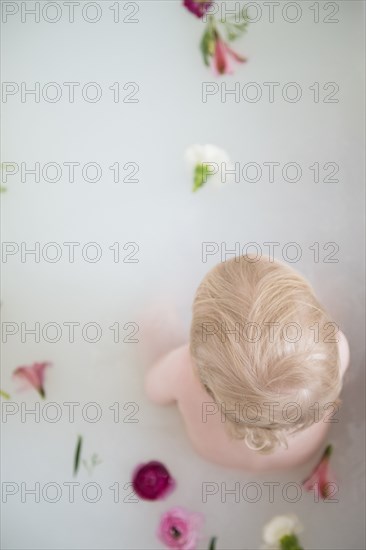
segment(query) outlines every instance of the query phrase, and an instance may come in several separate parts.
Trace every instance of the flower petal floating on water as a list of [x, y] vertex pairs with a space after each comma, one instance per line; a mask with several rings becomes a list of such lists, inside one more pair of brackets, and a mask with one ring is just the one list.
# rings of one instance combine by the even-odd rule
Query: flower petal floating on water
[[134, 490], [137, 495], [143, 499], [148, 500], [155, 500], [166, 497], [175, 487], [175, 482], [166, 467], [161, 462], [155, 461], [151, 461], [138, 467], [134, 472], [132, 481]]
[[332, 488], [334, 484], [334, 476], [330, 468], [330, 457], [332, 453], [332, 445], [328, 445], [323, 453], [322, 457], [317, 465], [313, 470], [310, 476], [303, 482], [303, 486], [305, 490], [310, 491], [314, 490], [317, 495], [324, 499], [328, 497]]
[[43, 362], [39, 363], [37, 362], [30, 366], [23, 366], [19, 367], [14, 371], [13, 376], [21, 379], [26, 381], [26, 383], [36, 389], [42, 398], [45, 398], [44, 381], [45, 374], [45, 369], [52, 364], [48, 362]]
[[224, 74], [230, 74], [233, 72], [231, 60], [235, 60], [237, 62], [242, 63], [247, 61], [247, 59], [237, 53], [233, 50], [222, 40], [218, 37], [215, 44], [215, 50], [213, 58], [213, 66], [216, 72], [221, 75]]
[[229, 74], [233, 72], [232, 67], [232, 60], [242, 64], [247, 61], [246, 57], [239, 54], [228, 45], [246, 31], [247, 25], [247, 20], [245, 16], [242, 21], [238, 23], [226, 21], [227, 22], [220, 21], [224, 26], [226, 31], [227, 41], [224, 40], [220, 31], [218, 22], [213, 15], [210, 15], [200, 43], [200, 49], [206, 66], [211, 66], [217, 75]]

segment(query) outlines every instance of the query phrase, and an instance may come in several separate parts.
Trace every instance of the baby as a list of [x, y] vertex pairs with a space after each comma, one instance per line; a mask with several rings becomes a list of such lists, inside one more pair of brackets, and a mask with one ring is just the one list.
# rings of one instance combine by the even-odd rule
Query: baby
[[245, 469], [253, 472], [293, 467], [306, 462], [321, 446], [331, 424], [338, 421], [337, 415], [343, 376], [349, 364], [349, 350], [347, 340], [320, 305], [307, 281], [285, 264], [247, 255], [235, 258], [219, 264], [208, 273], [199, 286], [194, 300], [190, 344], [176, 349], [159, 360], [148, 372], [145, 382], [147, 395], [157, 404], [176, 403], [184, 420], [188, 434], [196, 450], [206, 459], [228, 467]]

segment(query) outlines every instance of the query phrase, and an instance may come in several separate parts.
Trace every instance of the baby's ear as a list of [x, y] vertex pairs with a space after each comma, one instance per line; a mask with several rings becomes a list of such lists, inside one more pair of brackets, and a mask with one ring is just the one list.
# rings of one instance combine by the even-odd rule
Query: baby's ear
[[348, 367], [350, 362], [350, 352], [349, 345], [347, 339], [343, 333], [343, 332], [339, 331], [338, 336], [338, 346], [340, 358], [341, 365], [340, 367], [342, 379]]

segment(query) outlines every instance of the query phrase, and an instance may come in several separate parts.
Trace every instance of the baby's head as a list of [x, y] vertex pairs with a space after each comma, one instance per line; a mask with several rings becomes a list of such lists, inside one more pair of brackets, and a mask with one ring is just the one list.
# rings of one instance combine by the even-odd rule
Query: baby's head
[[337, 328], [317, 300], [311, 287], [304, 278], [287, 265], [262, 257], [242, 256], [219, 264], [208, 273], [198, 288], [193, 306], [190, 351], [200, 381], [221, 409], [226, 426], [233, 437], [245, 440], [250, 448], [263, 452], [271, 452], [278, 444], [286, 445], [286, 435], [303, 429], [318, 421], [327, 413], [327, 404], [340, 402], [338, 398], [342, 386]]

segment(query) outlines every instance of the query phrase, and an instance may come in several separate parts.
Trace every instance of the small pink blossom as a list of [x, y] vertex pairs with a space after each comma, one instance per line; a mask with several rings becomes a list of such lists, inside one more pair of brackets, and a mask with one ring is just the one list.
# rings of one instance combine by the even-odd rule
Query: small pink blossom
[[137, 495], [143, 499], [148, 500], [155, 500], [166, 497], [175, 487], [175, 482], [166, 467], [161, 463], [157, 461], [150, 461], [148, 463], [138, 466], [134, 472], [132, 481], [134, 490]]
[[246, 57], [241, 56], [229, 47], [227, 43], [222, 40], [218, 34], [215, 41], [215, 48], [213, 58], [213, 66], [215, 70], [220, 75], [224, 74], [233, 73], [232, 69], [231, 58], [238, 62], [242, 63], [247, 61]]
[[204, 519], [203, 515], [198, 513], [193, 513], [181, 507], [174, 507], [169, 510], [162, 516], [158, 530], [158, 539], [170, 549], [189, 550], [195, 550], [199, 539], [199, 531], [203, 525]]
[[332, 451], [332, 446], [328, 445], [325, 450], [323, 454], [321, 459], [317, 465], [313, 470], [311, 474], [302, 484], [305, 490], [310, 491], [314, 490], [318, 497], [325, 499], [327, 498], [334, 482], [334, 476], [330, 468], [329, 462]]
[[183, 3], [184, 7], [199, 18], [202, 18], [209, 8], [213, 3], [213, 1], [191, 0], [184, 0]]
[[19, 367], [14, 371], [13, 376], [21, 379], [26, 381], [27, 385], [30, 385], [36, 389], [42, 398], [45, 398], [44, 381], [44, 375], [45, 369], [52, 364], [48, 362], [44, 362], [38, 363], [37, 362], [30, 366], [23, 366]]

